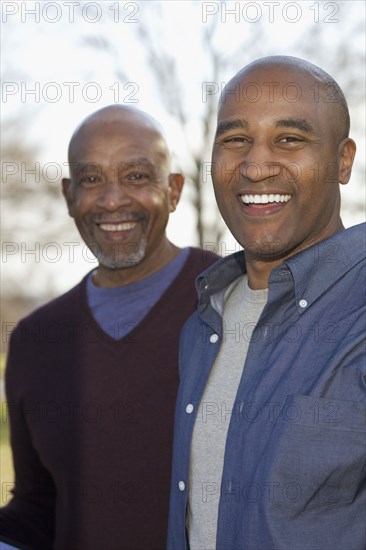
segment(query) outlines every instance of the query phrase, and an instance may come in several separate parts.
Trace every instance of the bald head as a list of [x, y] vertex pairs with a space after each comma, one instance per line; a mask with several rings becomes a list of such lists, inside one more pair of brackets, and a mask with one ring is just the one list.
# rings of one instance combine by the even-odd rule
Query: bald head
[[255, 84], [259, 73], [263, 82], [263, 74], [268, 73], [268, 81], [272, 81], [276, 80], [276, 76], [286, 79], [288, 83], [300, 84], [306, 82], [305, 90], [300, 87], [302, 94], [307, 93], [312, 95], [314, 103], [321, 102], [330, 109], [329, 124], [334, 123], [336, 138], [339, 143], [349, 135], [350, 125], [349, 111], [345, 97], [341, 89], [335, 80], [325, 71], [313, 64], [300, 58], [289, 56], [282, 56], [278, 55], [261, 58], [252, 62], [239, 71], [227, 84], [221, 94], [220, 100], [219, 111], [228, 94], [244, 81], [250, 80]]
[[149, 139], [154, 139], [157, 149], [168, 164], [170, 169], [170, 153], [162, 127], [155, 119], [148, 114], [134, 107], [122, 105], [112, 105], [103, 108], [93, 113], [83, 120], [74, 132], [70, 141], [68, 152], [69, 162], [71, 163], [79, 160], [80, 156], [80, 149], [93, 138], [99, 135], [133, 135], [149, 136]]
[[72, 173], [70, 178], [63, 178], [62, 188], [70, 216], [74, 219], [81, 236], [100, 263], [93, 281], [99, 286], [117, 286], [138, 280], [158, 271], [175, 256], [178, 250], [167, 240], [166, 229], [170, 213], [174, 211], [179, 201], [184, 179], [181, 174], [171, 172], [169, 151], [160, 124], [149, 115], [133, 107], [112, 105], [97, 111], [85, 119], [74, 132], [69, 147], [69, 160]]

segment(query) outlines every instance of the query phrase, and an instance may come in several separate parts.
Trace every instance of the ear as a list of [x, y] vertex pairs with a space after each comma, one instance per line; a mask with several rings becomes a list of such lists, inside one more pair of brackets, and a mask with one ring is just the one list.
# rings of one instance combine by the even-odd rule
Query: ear
[[62, 181], [62, 193], [66, 201], [67, 206], [68, 208], [68, 212], [71, 217], [73, 217], [72, 211], [74, 202], [74, 194], [72, 188], [72, 183], [70, 178], [63, 178]]
[[182, 174], [178, 173], [170, 173], [169, 176], [169, 209], [171, 213], [174, 212], [179, 201], [184, 182], [184, 178]]
[[356, 145], [354, 141], [349, 138], [345, 138], [341, 143], [339, 147], [339, 182], [342, 184], [347, 184], [350, 178], [354, 159], [356, 151]]

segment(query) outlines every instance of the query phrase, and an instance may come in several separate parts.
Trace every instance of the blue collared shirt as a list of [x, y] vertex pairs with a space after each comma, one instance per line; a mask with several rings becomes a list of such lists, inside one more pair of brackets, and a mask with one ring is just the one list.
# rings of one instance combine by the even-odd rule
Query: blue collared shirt
[[[365, 411], [366, 359], [365, 338], [366, 326], [365, 223], [340, 232], [291, 257], [275, 268], [270, 274], [268, 301], [253, 332], [235, 402], [235, 410], [241, 414], [232, 414], [226, 443], [217, 528], [217, 550], [364, 550], [366, 546], [365, 458], [366, 442]], [[222, 326], [223, 294], [230, 283], [245, 272], [244, 254], [239, 252], [219, 261], [196, 280], [199, 297], [198, 309], [187, 322], [182, 333], [180, 356], [181, 384], [177, 400], [168, 544], [169, 550], [187, 548], [185, 523], [188, 489], [190, 448], [196, 413], [212, 367], [224, 336]], [[202, 484], [202, 499], [210, 497]]]

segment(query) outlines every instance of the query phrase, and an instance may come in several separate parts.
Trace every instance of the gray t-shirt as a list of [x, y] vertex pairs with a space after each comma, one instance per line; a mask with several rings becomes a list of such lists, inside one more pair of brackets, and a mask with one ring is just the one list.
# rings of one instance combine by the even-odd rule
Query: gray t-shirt
[[220, 350], [214, 364], [198, 410], [194, 428], [191, 448], [190, 463], [189, 492], [186, 523], [189, 542], [191, 550], [211, 550], [216, 548], [216, 538], [218, 511], [227, 432], [232, 415], [240, 416], [239, 403], [235, 405], [235, 398], [242, 374], [252, 332], [261, 314], [267, 300], [268, 289], [258, 290], [249, 289], [246, 275], [236, 280], [226, 291], [223, 318], [223, 339]]

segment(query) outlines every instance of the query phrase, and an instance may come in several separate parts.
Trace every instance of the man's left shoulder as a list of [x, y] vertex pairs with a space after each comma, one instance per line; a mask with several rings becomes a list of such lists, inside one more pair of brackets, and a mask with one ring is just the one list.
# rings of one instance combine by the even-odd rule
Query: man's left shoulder
[[199, 248], [195, 247], [190, 247], [188, 256], [187, 263], [192, 269], [196, 270], [197, 275], [204, 271], [219, 260], [220, 260], [220, 256], [206, 249]]
[[305, 255], [298, 255], [299, 260], [303, 257], [307, 261], [315, 258], [318, 267], [323, 266], [324, 270], [328, 268], [330, 264], [338, 264], [337, 274], [342, 275], [357, 267], [364, 262], [366, 255], [366, 223], [362, 223], [339, 231], [313, 245], [304, 251]]
[[336, 234], [335, 237], [342, 245], [356, 247], [356, 252], [365, 258], [366, 254], [366, 222], [353, 226], [352, 226]]

